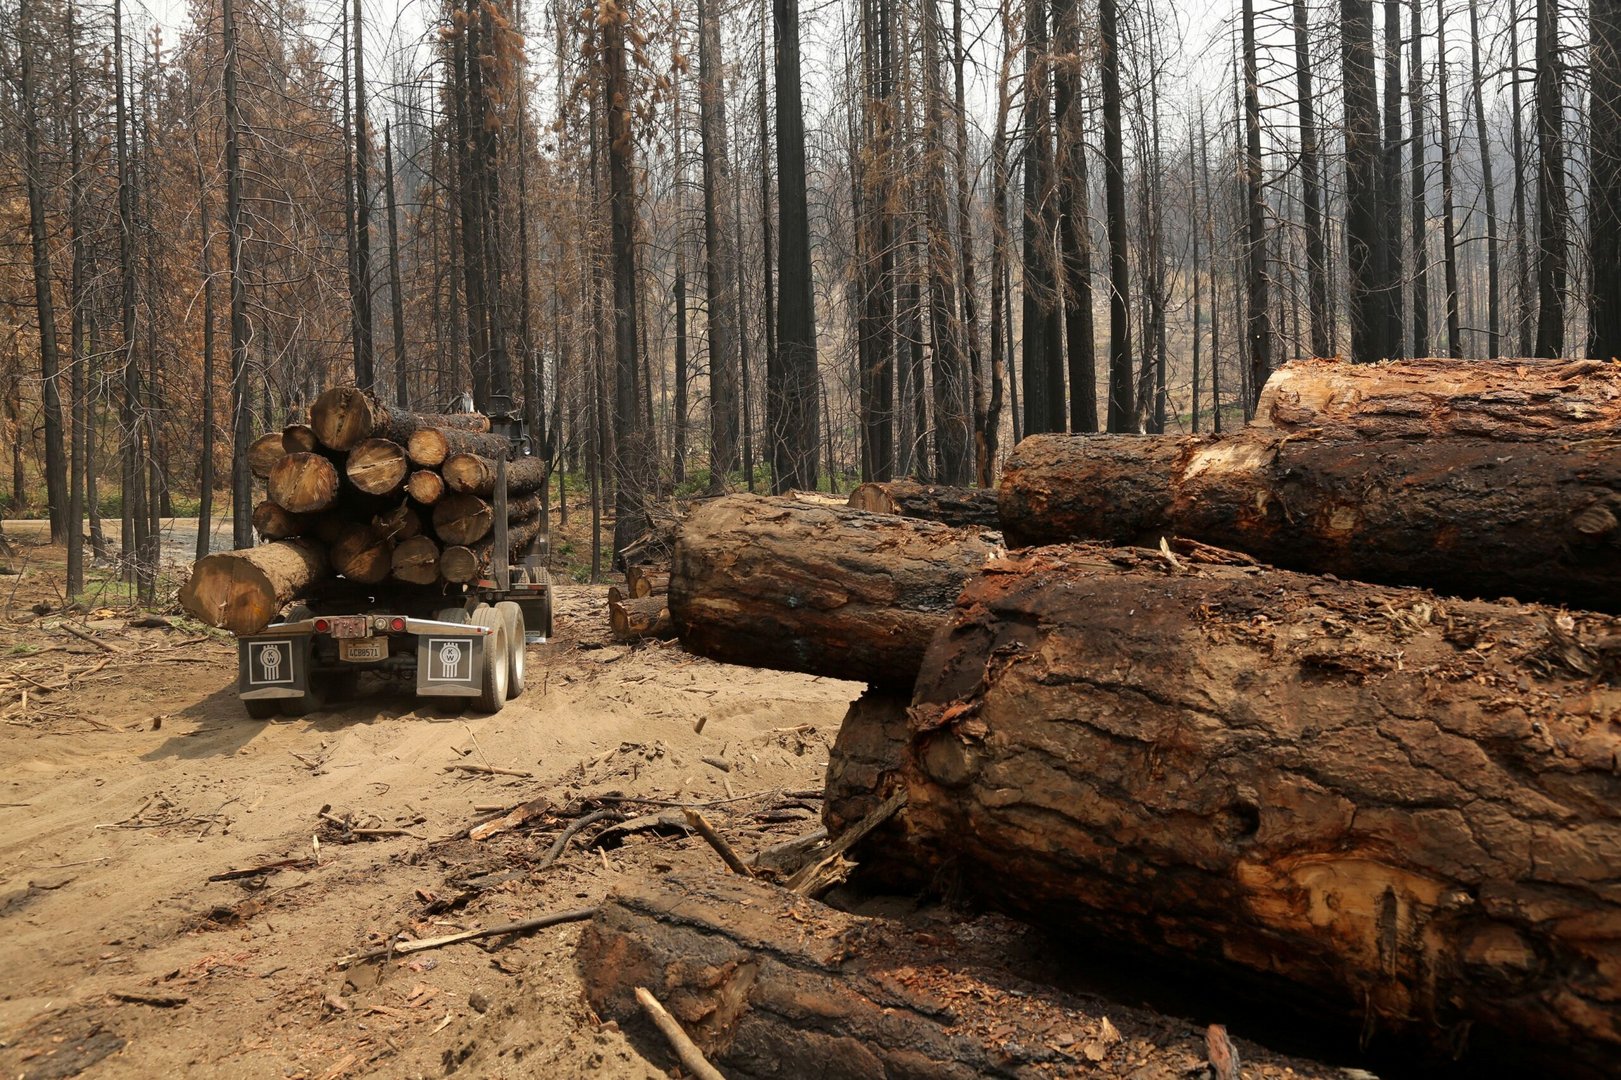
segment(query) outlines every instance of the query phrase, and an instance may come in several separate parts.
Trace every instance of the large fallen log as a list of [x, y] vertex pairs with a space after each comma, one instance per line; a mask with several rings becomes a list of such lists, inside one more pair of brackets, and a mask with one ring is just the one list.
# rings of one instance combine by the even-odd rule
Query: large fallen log
[[245, 549], [211, 554], [194, 564], [191, 576], [178, 595], [184, 609], [206, 624], [241, 634], [253, 634], [264, 628], [287, 603], [331, 572], [323, 546], [302, 540], [286, 540]]
[[[494, 493], [497, 464], [494, 460], [472, 453], [453, 453], [445, 458], [441, 470], [445, 483], [452, 491], [488, 497]], [[532, 456], [514, 458], [507, 464], [506, 481], [509, 495], [520, 495], [540, 491], [550, 477], [545, 460]]]
[[322, 444], [336, 451], [347, 451], [369, 438], [385, 438], [403, 446], [414, 432], [423, 428], [458, 429], [479, 432], [489, 432], [489, 418], [479, 413], [417, 414], [384, 404], [373, 396], [353, 386], [331, 387], [320, 395], [311, 409], [311, 427]]
[[863, 483], [853, 490], [848, 500], [849, 507], [877, 513], [894, 514], [931, 520], [957, 526], [980, 526], [995, 529], [1000, 528], [996, 489], [925, 484], [909, 478], [891, 481]]
[[1556, 435], [1570, 437], [1621, 434], [1621, 366], [1599, 361], [1417, 359], [1365, 365], [1328, 360], [1300, 360], [1281, 367], [1265, 382], [1251, 426], [1287, 432], [1313, 431], [1325, 436], [1419, 439], [1443, 434], [1516, 441]]
[[[1197, 566], [1150, 551], [1078, 545], [1028, 551], [994, 564], [965, 587], [952, 624], [935, 638], [921, 671], [903, 744], [884, 750], [897, 731], [893, 711], [869, 710], [879, 722], [859, 740], [841, 731], [839, 748], [860, 746], [855, 762], [829, 768], [829, 800], [840, 826], [895, 784], [908, 801], [863, 867], [895, 884], [956, 887], [1012, 914], [1250, 973], [1322, 1009], [1365, 1018], [1372, 1028], [1406, 1029], [1451, 1046], [1463, 1036], [1484, 1052], [1506, 1040], [1573, 1074], [1621, 1069], [1621, 741], [1621, 619], [1535, 607], [1441, 600], [1423, 591], [1361, 585], [1254, 567]], [[901, 762], [874, 785], [868, 763]]]
[[1156, 546], [1160, 536], [1176, 535], [1237, 549], [1279, 566], [1372, 581], [1418, 585], [1455, 595], [1539, 600], [1621, 612], [1621, 439], [1549, 440], [1515, 443], [1461, 437], [1420, 441], [1295, 438], [1262, 432], [1219, 438], [1168, 436], [1033, 436], [1019, 444], [1004, 473], [1000, 499], [1006, 537], [1015, 546], [1089, 538]]
[[338, 471], [330, 460], [318, 453], [285, 454], [271, 469], [267, 483], [270, 498], [287, 510], [294, 513], [310, 513], [328, 508], [337, 501], [340, 483]]
[[[687, 873], [627, 881], [605, 900], [582, 933], [576, 956], [587, 999], [598, 1015], [618, 1023], [654, 1063], [673, 1060], [663, 1037], [641, 1013], [634, 993], [639, 985], [654, 993], [713, 1065], [732, 1078], [801, 1076], [846, 1080], [881, 1077], [952, 1080], [1053, 1076], [1196, 1076], [1207, 1055], [1204, 1028], [1094, 996], [1066, 993], [1035, 981], [1050, 972], [1052, 952], [1039, 936], [993, 916], [971, 920], [916, 917], [906, 922], [846, 914], [752, 878]], [[1246, 1078], [1341, 1077], [1340, 1070], [1280, 1056], [1240, 1039]]]
[[668, 598], [677, 631], [687, 650], [727, 662], [910, 688], [929, 639], [945, 619], [963, 583], [1000, 550], [998, 534], [982, 529], [957, 529], [937, 523], [740, 494], [710, 501], [695, 509], [681, 525], [674, 552]]

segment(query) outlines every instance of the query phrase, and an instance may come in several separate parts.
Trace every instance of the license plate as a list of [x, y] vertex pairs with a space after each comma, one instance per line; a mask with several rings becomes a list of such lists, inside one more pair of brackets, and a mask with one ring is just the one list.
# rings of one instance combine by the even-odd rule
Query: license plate
[[341, 639], [366, 637], [369, 631], [368, 619], [364, 616], [336, 616], [331, 619], [331, 635], [335, 638]]
[[344, 640], [340, 642], [340, 659], [347, 662], [370, 662], [381, 661], [387, 657], [387, 638], [371, 638], [356, 640]]

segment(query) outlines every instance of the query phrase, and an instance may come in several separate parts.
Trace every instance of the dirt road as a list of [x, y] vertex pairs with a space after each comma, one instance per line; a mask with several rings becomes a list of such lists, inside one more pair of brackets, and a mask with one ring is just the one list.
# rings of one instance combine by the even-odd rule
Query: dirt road
[[[641, 815], [658, 807], [613, 799], [719, 802], [705, 813], [745, 852], [815, 828], [819, 787], [828, 741], [858, 685], [717, 665], [656, 644], [634, 650], [607, 643], [602, 589], [561, 588], [556, 642], [529, 647], [530, 690], [494, 718], [462, 718], [417, 711], [410, 696], [372, 696], [320, 717], [262, 723], [245, 719], [233, 694], [235, 654], [229, 639], [173, 629], [129, 629], [119, 617], [88, 620], [101, 649], [26, 613], [27, 588], [0, 621], [0, 1017], [0, 1069], [9, 1076], [210, 1077], [470, 1076], [659, 1076], [612, 1026], [598, 1026], [582, 1001], [573, 961], [578, 925], [421, 953], [412, 963], [337, 970], [335, 958], [401, 934], [432, 936], [593, 904], [623, 875], [715, 863], [699, 839], [635, 832], [611, 850], [572, 845], [550, 869], [532, 869], [575, 815], [599, 806]], [[490, 806], [511, 807], [542, 795], [553, 812], [492, 840], [451, 839]], [[288, 866], [235, 880], [209, 881], [214, 875], [284, 861]], [[461, 771], [456, 765], [488, 766], [525, 776]], [[385, 833], [356, 834], [331, 819]]]

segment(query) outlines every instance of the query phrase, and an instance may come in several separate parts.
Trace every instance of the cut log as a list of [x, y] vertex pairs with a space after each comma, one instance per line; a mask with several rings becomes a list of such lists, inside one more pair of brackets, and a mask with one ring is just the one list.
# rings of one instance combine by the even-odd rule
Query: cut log
[[406, 484], [406, 489], [409, 496], [420, 505], [429, 506], [436, 504], [444, 494], [445, 486], [440, 474], [430, 469], [419, 469], [411, 473]]
[[295, 538], [313, 532], [314, 516], [291, 513], [274, 501], [266, 499], [260, 502], [254, 509], [252, 518], [253, 526], [261, 538], [267, 540], [278, 540]]
[[[487, 539], [471, 546], [446, 546], [440, 556], [440, 573], [445, 580], [454, 583], [467, 583], [487, 577], [490, 572], [494, 540]], [[511, 555], [521, 555], [540, 532], [540, 520], [538, 516], [509, 522], [508, 533]]]
[[1607, 436], [1621, 433], [1621, 368], [1607, 362], [1518, 359], [1462, 362], [1446, 359], [1419, 359], [1364, 365], [1325, 360], [1298, 360], [1277, 370], [1264, 385], [1252, 427], [1289, 432], [1313, 431], [1324, 436], [1422, 439], [1438, 435], [1461, 435], [1512, 442], [1555, 435], [1570, 437]]
[[294, 423], [284, 427], [281, 437], [284, 452], [290, 454], [295, 453], [318, 452], [320, 444], [312, 428], [307, 425]]
[[[1183, 1076], [1205, 1057], [1203, 1030], [1129, 1005], [1063, 992], [1036, 980], [1052, 972], [1055, 950], [1041, 937], [998, 917], [882, 919], [846, 914], [745, 875], [683, 873], [626, 882], [605, 900], [582, 933], [576, 956], [587, 999], [598, 1016], [617, 1022], [655, 1064], [674, 1063], [663, 1037], [639, 1009], [634, 990], [642, 985], [661, 1001], [708, 1060], [727, 1077], [924, 1078], [951, 1080], [1052, 1076]], [[1238, 1039], [1247, 1077], [1340, 1078], [1342, 1071], [1279, 1055]]]
[[1513, 444], [1461, 437], [1422, 441], [1301, 439], [1262, 432], [1223, 438], [1164, 436], [1034, 436], [1021, 442], [1004, 472], [1001, 503], [1006, 535], [1013, 546], [1091, 538], [1156, 546], [1160, 536], [1175, 535], [1239, 550], [1278, 566], [1385, 583], [1418, 585], [1455, 595], [1492, 598], [1511, 596], [1621, 613], [1621, 439], [1546, 440]]
[[[1496, 605], [1250, 567], [1173, 565], [1159, 552], [1078, 545], [1034, 550], [995, 563], [965, 587], [952, 624], [935, 638], [920, 674], [903, 747], [873, 749], [896, 731], [891, 709], [859, 740], [841, 731], [839, 748], [859, 748], [852, 762], [828, 769], [837, 826], [896, 784], [909, 798], [893, 826], [874, 835], [888, 847], [861, 866], [894, 884], [958, 886], [986, 903], [1050, 926], [1086, 931], [1182, 960], [1221, 964], [1330, 1011], [1455, 1046], [1464, 1030], [1477, 1050], [1501, 1036], [1562, 1065], [1613, 1075], [1621, 1059], [1621, 890], [1614, 879], [1621, 847], [1621, 619], [1538, 607]], [[875, 784], [866, 768], [892, 754], [902, 763]]]
[[[496, 461], [473, 453], [452, 453], [445, 458], [441, 470], [445, 483], [452, 491], [484, 497], [491, 496], [495, 489]], [[543, 459], [531, 456], [514, 458], [507, 466], [507, 486], [509, 495], [521, 495], [539, 491], [549, 479], [549, 472]]]
[[409, 465], [404, 451], [399, 444], [387, 439], [375, 438], [362, 442], [349, 451], [345, 464], [346, 475], [358, 490], [372, 495], [385, 495], [400, 489], [409, 471]]
[[617, 641], [631, 642], [649, 639], [670, 640], [676, 636], [665, 597], [611, 599], [609, 606], [611, 632]]
[[304, 540], [287, 540], [234, 551], [210, 554], [196, 563], [178, 598], [185, 610], [204, 623], [239, 634], [251, 634], [263, 629], [289, 601], [331, 573], [324, 547]]
[[422, 525], [420, 515], [407, 503], [403, 503], [390, 511], [373, 516], [372, 524], [382, 530], [385, 536], [397, 543], [417, 536], [422, 533]]
[[[451, 494], [443, 497], [433, 506], [433, 527], [440, 539], [448, 545], [470, 545], [484, 538], [492, 530], [494, 519], [494, 509], [490, 503], [476, 496], [463, 494]], [[508, 520], [522, 520], [534, 517], [540, 513], [540, 501], [536, 495], [508, 499]]]
[[251, 473], [256, 477], [263, 479], [268, 478], [276, 464], [288, 453], [283, 447], [283, 438], [280, 432], [272, 432], [259, 437], [249, 444], [247, 457]]
[[394, 544], [375, 525], [359, 524], [346, 527], [331, 547], [330, 556], [333, 569], [348, 580], [366, 584], [375, 584], [386, 579], [391, 572]]
[[644, 567], [635, 566], [627, 568], [626, 572], [628, 593], [632, 598], [643, 598], [653, 596], [664, 596], [668, 591], [670, 575], [668, 570], [661, 570]]
[[417, 414], [387, 406], [371, 395], [353, 386], [332, 387], [322, 393], [311, 409], [311, 427], [322, 444], [336, 451], [348, 451], [369, 438], [386, 438], [403, 446], [415, 431], [429, 427], [480, 432], [489, 432], [489, 418], [479, 413]]
[[936, 521], [955, 526], [979, 526], [995, 529], [1000, 527], [996, 489], [923, 484], [911, 478], [892, 481], [860, 484], [852, 492], [847, 503], [850, 507], [877, 513], [893, 514]]
[[391, 577], [412, 584], [424, 585], [431, 584], [439, 579], [439, 562], [440, 552], [438, 544], [431, 538], [419, 535], [402, 540], [394, 546], [391, 562]]
[[946, 618], [963, 583], [1001, 550], [999, 534], [982, 529], [957, 529], [937, 523], [740, 494], [707, 502], [688, 515], [677, 536], [668, 600], [683, 645], [690, 651], [726, 662], [794, 671], [910, 689], [929, 639]]
[[340, 479], [337, 469], [329, 459], [317, 453], [297, 453], [283, 456], [271, 470], [268, 480], [269, 497], [287, 510], [296, 513], [310, 513], [328, 508], [337, 500]]
[[442, 428], [424, 427], [412, 433], [406, 445], [410, 460], [420, 467], [438, 467], [452, 454], [470, 454], [492, 459], [511, 456], [513, 452], [512, 442], [502, 436]]

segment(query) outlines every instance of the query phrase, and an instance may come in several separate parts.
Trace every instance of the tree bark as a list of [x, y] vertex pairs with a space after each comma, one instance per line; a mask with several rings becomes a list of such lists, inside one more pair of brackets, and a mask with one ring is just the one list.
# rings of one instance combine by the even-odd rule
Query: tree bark
[[247, 361], [248, 331], [245, 283], [242, 264], [242, 172], [239, 142], [241, 122], [237, 94], [239, 64], [233, 0], [222, 0], [222, 34], [224, 39], [223, 100], [225, 115], [225, 164], [226, 170], [228, 258], [230, 277], [230, 340], [232, 393], [231, 398], [233, 439], [232, 510], [234, 543], [240, 548], [252, 544], [252, 488], [247, 452], [251, 437], [252, 398]]
[[[495, 491], [497, 463], [491, 459], [470, 453], [456, 453], [448, 456], [440, 469], [446, 486], [452, 491], [484, 497], [491, 496]], [[509, 495], [524, 495], [542, 491], [549, 477], [549, 470], [545, 461], [539, 458], [526, 456], [513, 459], [506, 465], [506, 482]]]
[[410, 461], [418, 466], [431, 468], [439, 466], [454, 454], [473, 454], [489, 458], [512, 457], [514, 448], [510, 440], [499, 435], [433, 427], [422, 427], [411, 434], [405, 443]]
[[1308, 439], [1260, 432], [1221, 439], [1195, 437], [1079, 439], [1034, 436], [1019, 445], [1004, 474], [999, 510], [1010, 546], [1094, 539], [1153, 546], [1166, 535], [1237, 549], [1278, 566], [1363, 580], [1425, 586], [1455, 595], [1532, 599], [1621, 612], [1621, 530], [1621, 439], [1519, 443], [1508, 453], [1499, 441], [1463, 438], [1416, 441]]
[[296, 454], [283, 456], [272, 469], [268, 478], [268, 492], [271, 499], [293, 513], [310, 513], [328, 508], [337, 501], [340, 488], [340, 479], [336, 468], [330, 460], [320, 454]]
[[1456, 227], [1454, 215], [1453, 158], [1452, 152], [1449, 81], [1446, 45], [1446, 13], [1444, 0], [1437, 0], [1437, 50], [1438, 114], [1441, 173], [1443, 252], [1448, 351], [1449, 358], [1458, 359], [1463, 355], [1460, 317]]
[[[1051, 926], [1134, 942], [1183, 963], [1205, 961], [1255, 976], [1298, 1003], [1366, 1019], [1365, 1029], [1407, 1030], [1454, 1050], [1464, 1025], [1481, 1064], [1529, 1058], [1568, 1076], [1613, 1074], [1621, 1053], [1612, 1005], [1621, 989], [1618, 897], [1610, 883], [1621, 816], [1621, 733], [1591, 718], [1621, 709], [1610, 650], [1621, 624], [1607, 617], [1468, 602], [1275, 571], [1210, 565], [1172, 569], [1159, 553], [1079, 546], [1038, 550], [993, 564], [967, 585], [949, 628], [936, 637], [919, 678], [900, 766], [879, 784], [906, 791], [906, 806], [875, 838], [887, 857], [864, 864], [897, 884], [955, 886], [992, 905]], [[830, 792], [830, 804], [848, 808], [850, 792]]]
[[1412, 324], [1413, 358], [1424, 358], [1430, 356], [1428, 255], [1425, 236], [1428, 213], [1425, 171], [1425, 137], [1422, 65], [1422, 0], [1410, 0], [1411, 55], [1409, 77], [1409, 101], [1412, 150], [1410, 168], [1411, 200], [1410, 227], [1414, 261], [1412, 288]]
[[967, 487], [926, 484], [908, 479], [887, 482], [862, 484], [853, 490], [848, 501], [848, 507], [874, 513], [897, 515], [934, 521], [953, 526], [978, 526], [993, 529], [1000, 529], [997, 493], [993, 488]]
[[488, 417], [479, 413], [419, 414], [385, 404], [373, 395], [354, 386], [336, 386], [326, 390], [317, 398], [310, 411], [310, 425], [322, 444], [334, 450], [347, 451], [368, 438], [385, 438], [404, 445], [417, 430], [437, 429], [486, 434], [491, 429]]
[[238, 550], [211, 554], [198, 561], [178, 598], [185, 610], [209, 626], [225, 629], [237, 634], [251, 634], [263, 629], [289, 601], [330, 574], [325, 546], [307, 541], [290, 539]]
[[1101, 69], [1107, 234], [1110, 252], [1110, 328], [1108, 398], [1106, 414], [1107, 431], [1116, 433], [1130, 431], [1135, 413], [1129, 303], [1130, 291], [1122, 129], [1118, 13], [1117, 0], [1099, 0], [1099, 44]]
[[1308, 16], [1305, 0], [1291, 0], [1296, 68], [1296, 85], [1300, 132], [1300, 155], [1299, 162], [1305, 235], [1308, 306], [1312, 356], [1332, 356], [1328, 322], [1326, 257], [1322, 208], [1319, 140], [1311, 64]]
[[1313, 432], [1324, 437], [1421, 438], [1444, 435], [1460, 435], [1509, 441], [1614, 435], [1621, 426], [1621, 370], [1590, 361], [1569, 362], [1528, 360], [1479, 361], [1463, 364], [1433, 358], [1365, 367], [1329, 361], [1295, 362], [1275, 372], [1264, 389], [1253, 427], [1284, 432]]
[[[1492, 154], [1486, 119], [1481, 56], [1481, 37], [1477, 0], [1469, 0], [1471, 60], [1476, 141], [1481, 173], [1480, 184], [1485, 205], [1486, 223], [1488, 334], [1487, 358], [1494, 359], [1501, 355], [1500, 274], [1499, 228]], [[1621, 154], [1612, 159], [1608, 167], [1621, 170]]]
[[763, 498], [735, 496], [709, 502], [689, 514], [678, 535], [671, 572], [670, 608], [686, 649], [727, 662], [905, 687], [910, 686], [923, 650], [965, 579], [999, 550], [999, 536], [982, 529], [954, 529], [940, 524]]
[[1245, 241], [1246, 247], [1247, 332], [1251, 399], [1251, 408], [1272, 368], [1272, 329], [1266, 261], [1266, 214], [1261, 146], [1261, 124], [1256, 33], [1255, 0], [1243, 0], [1242, 7], [1245, 130], [1246, 144], [1244, 163], [1247, 220]]
[[715, 0], [701, 0], [699, 7], [699, 99], [704, 188], [705, 264], [710, 380], [710, 494], [721, 494], [739, 461], [739, 409], [738, 392], [741, 300], [735, 222], [729, 215], [733, 196], [733, 180], [727, 145], [726, 108], [719, 15]]
[[[993, 918], [962, 920], [867, 918], [809, 902], [797, 893], [740, 875], [685, 873], [627, 884], [608, 898], [582, 933], [577, 955], [588, 1001], [599, 1017], [617, 1022], [660, 1067], [673, 1060], [664, 1039], [640, 1011], [633, 993], [645, 986], [666, 1006], [714, 1066], [738, 1080], [795, 1074], [841, 1080], [859, 1077], [926, 1077], [950, 1080], [1068, 1075], [1179, 1075], [1206, 1056], [1201, 1027], [1172, 1023], [1144, 1009], [1056, 990], [1045, 980], [1047, 960], [1011, 922]], [[1247, 1075], [1325, 1080], [1339, 1072], [1240, 1042]]]

